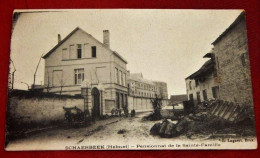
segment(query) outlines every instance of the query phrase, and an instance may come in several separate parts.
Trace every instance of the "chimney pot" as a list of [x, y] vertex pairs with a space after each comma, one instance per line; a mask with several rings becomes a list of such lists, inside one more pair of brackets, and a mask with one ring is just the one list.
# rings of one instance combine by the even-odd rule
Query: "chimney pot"
[[106, 47], [110, 48], [110, 43], [109, 30], [103, 30], [103, 43]]
[[58, 34], [58, 43], [61, 42], [61, 36], [62, 35]]

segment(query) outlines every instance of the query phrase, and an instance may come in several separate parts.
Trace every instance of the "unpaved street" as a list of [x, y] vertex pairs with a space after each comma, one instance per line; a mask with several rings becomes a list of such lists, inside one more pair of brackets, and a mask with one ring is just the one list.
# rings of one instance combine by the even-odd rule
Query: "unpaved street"
[[[88, 127], [80, 128], [56, 129], [54, 129], [36, 134], [29, 137], [9, 142], [6, 150], [22, 150], [30, 150], [45, 149], [49, 150], [60, 149], [64, 150], [65, 146], [80, 145], [90, 145], [115, 144], [129, 144], [137, 142], [148, 142], [146, 143], [157, 141], [163, 142], [161, 137], [153, 136], [149, 135], [150, 129], [156, 121], [142, 121], [142, 117], [149, 114], [151, 112], [146, 112], [138, 114], [133, 118], [121, 118], [117, 117], [108, 119], [106, 120], [98, 121], [94, 124]], [[124, 130], [123, 134], [118, 134], [118, 130]]]

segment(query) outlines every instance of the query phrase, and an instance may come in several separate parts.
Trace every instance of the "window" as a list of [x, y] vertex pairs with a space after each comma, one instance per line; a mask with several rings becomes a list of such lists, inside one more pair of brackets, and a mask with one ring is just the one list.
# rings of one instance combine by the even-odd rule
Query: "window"
[[115, 68], [115, 83], [118, 83], [118, 70], [119, 69]]
[[192, 90], [191, 81], [189, 81], [189, 89]]
[[197, 92], [197, 102], [200, 103], [201, 101], [200, 96], [200, 92]]
[[92, 46], [91, 49], [92, 47], [92, 57], [95, 58], [96, 56], [96, 46]]
[[62, 60], [64, 60], [68, 59], [68, 57], [67, 48], [63, 48], [62, 51]]
[[122, 81], [121, 82], [124, 87], [125, 85], [125, 75], [122, 71], [121, 79]]
[[189, 94], [189, 100], [193, 102], [193, 94]]
[[83, 51], [82, 56], [84, 58], [90, 58], [90, 53], [88, 53], [88, 44], [86, 43], [84, 43]]
[[62, 73], [64, 71], [60, 70], [54, 70], [53, 73], [53, 79], [52, 80], [53, 86], [61, 86], [63, 81], [61, 80], [63, 80]]
[[77, 57], [78, 59], [82, 58], [82, 45], [81, 44], [77, 44]]
[[74, 55], [73, 51], [74, 49], [74, 45], [70, 45], [69, 48], [69, 59], [74, 59]]
[[84, 79], [84, 69], [76, 69], [74, 70], [75, 76], [75, 83], [76, 85], [81, 84]]
[[122, 74], [122, 73], [119, 69], [119, 77], [118, 78], [120, 86], [122, 83], [122, 78], [121, 80], [122, 76], [121, 78]]
[[212, 90], [213, 98], [218, 99], [219, 97], [219, 87], [217, 85], [216, 87], [212, 87]]
[[196, 88], [199, 84], [199, 79], [196, 79], [195, 82]]
[[203, 97], [204, 101], [207, 100], [208, 100], [207, 95], [207, 91], [205, 90], [203, 90]]
[[127, 74], [123, 73], [123, 86], [126, 86], [126, 75]]

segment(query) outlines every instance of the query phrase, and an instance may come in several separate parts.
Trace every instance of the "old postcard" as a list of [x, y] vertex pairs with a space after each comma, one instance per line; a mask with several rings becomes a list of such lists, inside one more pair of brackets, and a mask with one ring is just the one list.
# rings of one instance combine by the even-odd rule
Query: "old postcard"
[[11, 42], [10, 65], [8, 88], [5, 149], [9, 151], [34, 150], [158, 150], [169, 149], [173, 150], [184, 149], [256, 149], [257, 145], [253, 99], [248, 48], [246, 22], [246, 13], [242, 10], [160, 10], [148, 9], [144, 10], [118, 9], [92, 9], [90, 10], [15, 10], [13, 16], [13, 24]]

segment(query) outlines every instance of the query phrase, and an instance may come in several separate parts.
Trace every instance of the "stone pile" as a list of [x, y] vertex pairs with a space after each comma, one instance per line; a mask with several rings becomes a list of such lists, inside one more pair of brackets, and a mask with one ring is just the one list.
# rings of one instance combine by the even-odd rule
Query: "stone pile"
[[207, 101], [196, 106], [195, 112], [180, 118], [177, 122], [173, 122], [170, 120], [164, 119], [161, 123], [157, 123], [151, 128], [150, 133], [153, 135], [158, 135], [162, 137], [175, 137], [182, 134], [205, 133], [211, 133], [229, 126], [240, 122], [249, 118], [249, 114], [247, 112], [246, 108], [232, 103], [225, 102], [218, 100]]

